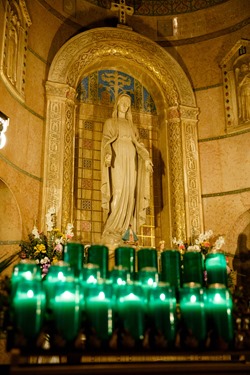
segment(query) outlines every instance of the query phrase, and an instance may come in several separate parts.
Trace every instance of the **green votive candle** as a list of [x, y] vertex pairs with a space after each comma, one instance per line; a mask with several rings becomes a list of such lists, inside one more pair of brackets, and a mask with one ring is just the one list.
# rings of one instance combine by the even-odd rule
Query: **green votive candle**
[[98, 264], [96, 264], [88, 263], [84, 265], [82, 270], [81, 273], [81, 281], [85, 284], [96, 284], [101, 277], [100, 268]]
[[213, 284], [208, 287], [207, 292], [207, 299], [206, 308], [208, 319], [208, 324], [209, 328], [213, 333], [217, 340], [217, 343], [221, 343], [223, 341], [230, 345], [233, 343], [234, 333], [233, 307], [233, 302], [231, 294], [229, 290], [222, 284]]
[[161, 282], [154, 288], [149, 289], [148, 294], [148, 312], [151, 323], [156, 335], [163, 335], [163, 336], [167, 342], [168, 347], [172, 347], [174, 345], [176, 334], [177, 321], [176, 312], [176, 299], [175, 288], [171, 287], [168, 283]]
[[160, 275], [161, 281], [169, 283], [169, 284], [177, 289], [181, 288], [181, 263], [180, 252], [177, 250], [173, 250], [169, 249], [171, 250], [164, 250], [161, 254], [161, 273]]
[[137, 264], [138, 272], [143, 268], [147, 267], [151, 267], [156, 269], [158, 272], [158, 261], [157, 250], [152, 248], [144, 248], [137, 251]]
[[227, 268], [226, 259], [225, 255], [221, 252], [212, 252], [207, 254], [205, 261], [205, 267], [207, 274], [207, 284], [209, 285], [217, 283], [226, 285], [227, 287]]
[[94, 336], [98, 339], [102, 341], [108, 340], [111, 336], [113, 332], [113, 311], [112, 288], [112, 284], [108, 281], [101, 280], [96, 284], [88, 284], [86, 287], [85, 304], [87, 324], [88, 331], [90, 336]]
[[191, 282], [200, 284], [200, 286], [203, 286], [204, 282], [203, 265], [202, 255], [200, 251], [187, 251], [183, 256], [183, 283], [191, 283]]
[[134, 278], [136, 267], [136, 260], [135, 249], [132, 247], [119, 247], [115, 249], [115, 266], [121, 266], [128, 269], [132, 279]]
[[68, 263], [72, 268], [74, 271], [75, 277], [78, 278], [83, 266], [84, 262], [84, 245], [79, 243], [72, 243], [70, 242], [65, 244], [64, 249], [63, 256], [63, 260]]
[[11, 298], [13, 297], [16, 291], [17, 286], [20, 282], [33, 280], [42, 281], [42, 277], [41, 270], [39, 266], [36, 262], [32, 260], [24, 259], [14, 266], [12, 272], [10, 282], [11, 280]]
[[89, 247], [87, 257], [87, 263], [90, 263], [99, 265], [101, 278], [106, 279], [108, 279], [109, 275], [109, 248], [103, 245], [93, 245]]
[[46, 305], [46, 300], [45, 293], [40, 282], [35, 280], [28, 281], [22, 281], [17, 285], [16, 292], [13, 298], [12, 302], [13, 320], [15, 328], [24, 335], [24, 337], [30, 340], [35, 339], [38, 335], [41, 329], [43, 324]]
[[192, 337], [196, 344], [196, 346], [203, 345], [205, 341], [207, 332], [206, 320], [205, 305], [205, 294], [203, 288], [200, 287], [200, 284], [190, 283], [185, 283], [180, 290], [179, 295], [180, 303], [181, 321], [186, 333], [191, 337]]
[[138, 273], [138, 278], [139, 282], [143, 285], [150, 286], [156, 286], [159, 281], [159, 275], [156, 268], [152, 267], [147, 267], [140, 269], [140, 271]]
[[145, 322], [146, 298], [143, 290], [141, 286], [136, 282], [132, 282], [125, 285], [121, 285], [117, 290], [116, 309], [123, 331], [136, 341], [135, 343], [143, 339], [144, 335], [145, 327]]
[[138, 281], [141, 285], [146, 297], [147, 299], [149, 290], [156, 287], [159, 281], [159, 276], [156, 268], [152, 267], [144, 267], [146, 268], [142, 268], [138, 273]]
[[81, 309], [82, 297], [79, 290], [79, 285], [74, 281], [66, 281], [62, 283], [58, 283], [57, 287], [55, 291], [55, 296], [52, 305], [53, 314], [55, 319], [55, 326], [58, 332], [65, 340], [70, 342], [75, 339], [77, 335], [80, 328], [81, 320]]
[[123, 285], [127, 283], [128, 280], [130, 280], [130, 274], [127, 268], [122, 266], [114, 266], [110, 273], [110, 280], [111, 280], [113, 284], [119, 285]]
[[51, 265], [46, 276], [46, 278], [47, 279], [43, 280], [43, 284], [46, 280], [46, 282], [51, 283], [61, 281], [67, 281], [68, 279], [72, 279], [74, 276], [74, 272], [71, 266], [67, 263], [63, 261], [59, 261], [58, 263], [54, 264]]
[[46, 295], [46, 303], [48, 311], [48, 312], [52, 313], [52, 307], [55, 296], [56, 290], [58, 286], [59, 283], [63, 283], [74, 279], [74, 272], [72, 268], [71, 268], [69, 264], [63, 261], [59, 261], [56, 265], [51, 265], [49, 269], [45, 279], [43, 281], [44, 288]]

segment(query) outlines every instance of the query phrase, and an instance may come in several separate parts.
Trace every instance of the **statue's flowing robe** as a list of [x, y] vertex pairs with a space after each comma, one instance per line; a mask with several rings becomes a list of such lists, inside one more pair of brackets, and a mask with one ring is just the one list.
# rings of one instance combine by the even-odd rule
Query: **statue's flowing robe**
[[[146, 216], [146, 209], [149, 205], [150, 197], [150, 188], [149, 173], [146, 169], [145, 161], [150, 159], [149, 154], [144, 145], [140, 143], [137, 130], [131, 121], [119, 118], [117, 119], [111, 118], [106, 121], [104, 125], [101, 154], [102, 174], [102, 183], [101, 187], [102, 199], [102, 206], [106, 219], [103, 236], [122, 236], [131, 224], [135, 232], [145, 222]], [[105, 167], [105, 154], [112, 154], [111, 167]]]

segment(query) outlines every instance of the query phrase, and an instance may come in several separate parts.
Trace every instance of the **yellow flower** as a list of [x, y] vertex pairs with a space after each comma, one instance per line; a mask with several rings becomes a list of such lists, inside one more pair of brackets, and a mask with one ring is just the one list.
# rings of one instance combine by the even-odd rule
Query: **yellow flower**
[[55, 265], [55, 263], [56, 265], [59, 261], [57, 257], [53, 257], [51, 264]]
[[44, 244], [38, 244], [33, 248], [37, 251], [34, 253], [38, 253], [37, 254], [41, 252], [44, 253], [46, 253], [46, 248]]

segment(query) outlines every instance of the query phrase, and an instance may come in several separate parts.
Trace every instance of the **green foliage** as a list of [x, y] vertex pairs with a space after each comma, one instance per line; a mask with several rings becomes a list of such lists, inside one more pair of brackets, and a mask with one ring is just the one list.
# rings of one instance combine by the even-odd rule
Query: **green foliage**
[[[17, 256], [18, 254], [19, 256], [19, 251], [16, 252], [3, 260], [0, 263], [0, 273], [1, 273], [8, 267], [12, 264]], [[0, 260], [4, 258], [4, 256], [2, 256], [1, 258], [0, 256]]]

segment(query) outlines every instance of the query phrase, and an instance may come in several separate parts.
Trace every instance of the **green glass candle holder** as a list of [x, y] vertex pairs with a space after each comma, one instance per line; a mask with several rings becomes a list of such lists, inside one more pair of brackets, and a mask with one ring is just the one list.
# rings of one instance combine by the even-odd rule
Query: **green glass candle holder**
[[146, 267], [141, 269], [138, 272], [138, 281], [144, 286], [146, 286], [153, 287], [157, 285], [159, 281], [159, 275], [156, 268], [152, 267]]
[[24, 259], [14, 266], [13, 269], [10, 280], [11, 284], [11, 300], [15, 294], [17, 286], [20, 282], [27, 281], [37, 280], [38, 281], [42, 281], [42, 275], [41, 270], [39, 266], [35, 261]]
[[53, 264], [51, 265], [46, 276], [46, 277], [43, 282], [44, 283], [45, 281], [49, 283], [57, 282], [62, 281], [66, 281], [69, 279], [75, 278], [74, 277], [74, 271], [70, 265], [66, 262], [62, 261], [57, 262], [59, 263]]
[[[150, 325], [151, 331], [153, 330], [155, 336], [153, 341], [157, 347], [157, 342], [161, 342], [162, 347], [174, 347], [177, 329], [176, 301], [176, 295], [175, 288], [172, 287], [167, 283], [160, 282], [155, 288], [151, 288], [148, 293], [148, 313], [150, 320]], [[164, 342], [159, 338], [164, 338]]]
[[106, 279], [110, 278], [109, 277], [109, 250], [107, 246], [101, 245], [93, 245], [89, 247], [87, 257], [87, 263], [90, 263], [99, 265], [100, 269], [101, 278]]
[[13, 322], [17, 333], [21, 333], [27, 340], [33, 340], [37, 337], [41, 330], [44, 320], [46, 305], [46, 298], [45, 293], [40, 282], [36, 280], [23, 280], [16, 286], [16, 291], [11, 304], [11, 307], [13, 315]]
[[97, 264], [88, 263], [84, 265], [82, 270], [81, 281], [85, 284], [96, 284], [101, 278], [100, 266]]
[[177, 250], [173, 250], [169, 249], [171, 250], [164, 250], [161, 254], [161, 270], [160, 277], [162, 282], [166, 282], [177, 289], [181, 288], [181, 261], [180, 252]]
[[205, 307], [205, 295], [204, 290], [199, 283], [185, 283], [179, 292], [181, 319], [184, 336], [184, 342], [192, 342], [192, 347], [201, 347], [205, 345], [207, 334], [206, 314]]
[[[53, 309], [52, 308], [53, 303], [58, 285], [58, 284], [74, 280], [74, 272], [70, 265], [67, 263], [63, 261], [59, 261], [57, 264], [51, 265], [49, 269], [45, 279], [43, 280], [43, 284], [46, 295], [46, 300], [47, 312], [50, 314], [48, 315], [52, 314]], [[51, 318], [52, 320], [52, 315]]]
[[233, 345], [234, 335], [233, 302], [232, 297], [230, 291], [226, 288], [224, 284], [220, 284], [216, 283], [209, 286], [207, 290], [207, 296], [206, 309], [208, 321], [208, 326], [211, 332], [212, 342], [215, 348], [221, 349], [221, 344], [224, 349], [226, 343], [229, 347]]
[[83, 266], [84, 262], [84, 246], [83, 244], [70, 242], [65, 244], [63, 254], [63, 260], [71, 266], [71, 267], [74, 271], [75, 277], [78, 278]]
[[212, 252], [207, 254], [205, 261], [205, 267], [207, 275], [207, 285], [216, 284], [214, 283], [224, 284], [226, 287], [228, 284], [227, 267], [226, 258], [223, 252]]
[[148, 296], [149, 290], [156, 287], [159, 281], [159, 275], [156, 268], [152, 267], [145, 267], [138, 271], [138, 281], [141, 285], [145, 295], [146, 299], [148, 299]]
[[156, 269], [158, 272], [158, 259], [157, 250], [152, 248], [143, 248], [137, 251], [137, 268], [138, 272], [143, 268], [147, 267], [151, 267]]
[[89, 284], [86, 286], [85, 303], [86, 313], [86, 317], [87, 339], [90, 344], [99, 342], [101, 344], [109, 340], [113, 332], [114, 321], [113, 314], [112, 282], [101, 280], [96, 284]]
[[79, 284], [74, 281], [66, 281], [58, 284], [55, 290], [55, 295], [53, 301], [51, 301], [51, 307], [53, 312], [54, 320], [55, 327], [58, 333], [64, 339], [68, 342], [72, 342], [76, 337], [79, 331], [81, 323], [81, 313], [82, 301], [83, 297], [80, 292]]
[[128, 269], [129, 272], [131, 276], [131, 279], [133, 279], [135, 274], [136, 268], [136, 256], [135, 249], [132, 247], [119, 247], [115, 249], [115, 266], [121, 266]]
[[137, 282], [130, 282], [125, 285], [121, 285], [117, 290], [117, 295], [115, 307], [116, 312], [118, 317], [119, 325], [119, 329], [122, 333], [123, 340], [121, 345], [125, 347], [128, 345], [128, 341], [132, 345], [136, 346], [143, 340], [145, 332], [145, 317], [147, 301], [142, 286]]
[[125, 285], [129, 280], [130, 282], [130, 274], [127, 268], [122, 266], [114, 266], [110, 273], [110, 280], [112, 281], [113, 285]]
[[200, 286], [204, 286], [204, 275], [203, 262], [202, 255], [200, 251], [187, 251], [183, 256], [183, 283], [191, 283], [191, 282], [200, 284]]

